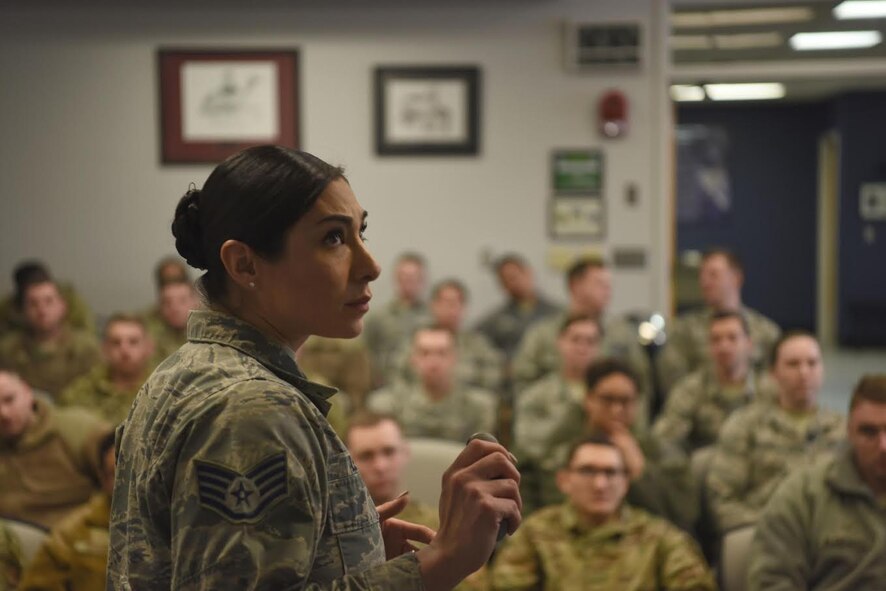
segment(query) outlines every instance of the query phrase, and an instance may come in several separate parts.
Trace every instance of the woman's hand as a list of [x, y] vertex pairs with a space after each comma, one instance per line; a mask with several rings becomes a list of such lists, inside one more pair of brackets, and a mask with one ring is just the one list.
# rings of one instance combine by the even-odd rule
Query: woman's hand
[[642, 476], [645, 470], [645, 457], [643, 452], [635, 438], [626, 427], [619, 425], [619, 427], [609, 434], [610, 439], [621, 451], [625, 461], [627, 471], [631, 480], [637, 480]]
[[444, 474], [439, 508], [440, 526], [436, 535], [428, 546], [416, 552], [427, 591], [450, 590], [469, 574], [477, 570], [487, 562], [496, 544], [500, 525], [506, 521], [509, 534], [515, 532], [521, 521], [522, 502], [519, 492], [520, 475], [510, 454], [502, 445], [480, 440], [472, 440]]
[[418, 550], [411, 542], [419, 542], [427, 545], [433, 540], [435, 533], [431, 528], [394, 518], [406, 507], [409, 501], [408, 494], [404, 494], [394, 499], [377, 507], [381, 522], [381, 527], [385, 548], [387, 561], [391, 559], [406, 553]]

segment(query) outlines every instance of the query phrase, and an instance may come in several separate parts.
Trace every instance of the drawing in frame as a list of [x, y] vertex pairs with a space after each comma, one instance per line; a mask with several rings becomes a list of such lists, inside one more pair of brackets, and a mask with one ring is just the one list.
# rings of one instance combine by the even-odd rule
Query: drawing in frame
[[164, 48], [158, 51], [161, 125], [161, 159], [163, 163], [216, 163], [247, 147], [263, 144], [275, 144], [297, 149], [299, 145], [299, 55], [296, 49], [221, 49], [217, 50]]
[[479, 150], [481, 75], [480, 68], [473, 66], [401, 66], [397, 67], [377, 67], [375, 71], [375, 129], [376, 151], [379, 155], [440, 155], [477, 155]]

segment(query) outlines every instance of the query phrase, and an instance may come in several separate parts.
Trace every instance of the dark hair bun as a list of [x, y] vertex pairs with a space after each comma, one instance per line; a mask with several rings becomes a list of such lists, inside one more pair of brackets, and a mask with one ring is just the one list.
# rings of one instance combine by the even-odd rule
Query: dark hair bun
[[199, 269], [208, 269], [208, 264], [203, 247], [203, 231], [200, 219], [200, 209], [199, 205], [201, 190], [194, 188], [188, 191], [180, 200], [176, 208], [172, 228], [172, 233], [175, 238], [175, 245], [178, 252], [190, 266]]

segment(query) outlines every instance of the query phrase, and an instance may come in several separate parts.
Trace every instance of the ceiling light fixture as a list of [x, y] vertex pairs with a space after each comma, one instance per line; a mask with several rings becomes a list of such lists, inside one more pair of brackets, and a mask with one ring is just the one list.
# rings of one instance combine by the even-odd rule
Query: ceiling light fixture
[[790, 44], [793, 49], [799, 51], [831, 50], [842, 49], [852, 49], [867, 48], [875, 46], [882, 42], [882, 34], [874, 29], [864, 31], [807, 32], [794, 34], [790, 39]]
[[672, 35], [670, 38], [670, 46], [672, 50], [708, 50], [713, 49], [713, 43], [711, 37], [707, 35]]
[[833, 13], [834, 17], [841, 20], [854, 19], [879, 18], [886, 18], [886, 0], [847, 0], [833, 8]]
[[677, 102], [693, 102], [704, 101], [706, 97], [704, 89], [700, 86], [694, 85], [671, 85], [669, 90], [671, 98]]
[[764, 32], [762, 33], [730, 34], [719, 34], [713, 36], [714, 45], [717, 49], [728, 50], [735, 50], [778, 47], [783, 45], [784, 40], [781, 34], [777, 32]]
[[800, 6], [799, 7], [767, 8], [721, 10], [686, 12], [674, 12], [671, 17], [671, 25], [675, 28], [698, 28], [744, 26], [804, 22], [813, 20], [815, 14], [812, 8]]
[[704, 85], [704, 91], [710, 99], [717, 101], [763, 100], [782, 99], [785, 95], [785, 86], [781, 83], [737, 83], [731, 84], [721, 83], [719, 84], [708, 84]]

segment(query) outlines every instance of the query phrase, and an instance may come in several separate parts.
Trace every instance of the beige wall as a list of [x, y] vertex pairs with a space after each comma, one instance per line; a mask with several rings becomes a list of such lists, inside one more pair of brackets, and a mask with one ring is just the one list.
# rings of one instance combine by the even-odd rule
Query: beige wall
[[[75, 10], [0, 7], [0, 289], [9, 289], [11, 266], [24, 257], [44, 258], [59, 277], [73, 279], [100, 314], [143, 305], [151, 298], [150, 268], [159, 257], [175, 251], [168, 228], [175, 202], [192, 180], [200, 186], [211, 168], [197, 165], [162, 166], [159, 162], [155, 52], [159, 46], [289, 46], [301, 49], [301, 113], [303, 148], [346, 167], [359, 199], [370, 212], [370, 246], [386, 269], [398, 251], [410, 247], [427, 253], [433, 276], [460, 275], [474, 291], [473, 315], [498, 302], [498, 291], [481, 262], [482, 252], [522, 251], [536, 266], [548, 294], [563, 298], [561, 274], [545, 267], [550, 245], [546, 227], [548, 156], [554, 147], [598, 146], [606, 149], [609, 238], [599, 247], [636, 246], [649, 250], [647, 270], [616, 272], [616, 305], [620, 310], [661, 308], [667, 303], [666, 248], [670, 245], [666, 148], [669, 112], [666, 99], [666, 59], [660, 34], [664, 10], [661, 0], [561, 0], [504, 2], [492, 0], [449, 5], [416, 2], [399, 6], [344, 2], [333, 12], [319, 2], [298, 8], [227, 7], [208, 12], [170, 6], [148, 10], [105, 3]], [[379, 158], [373, 152], [371, 76], [375, 64], [478, 64], [483, 70], [482, 154], [475, 158]], [[567, 20], [605, 21], [626, 19], [641, 22], [648, 47], [644, 66], [639, 72], [575, 74], [563, 70], [561, 24]], [[604, 142], [596, 132], [596, 101], [610, 86], [624, 90], [630, 100], [631, 128], [627, 138]], [[380, 301], [391, 295], [390, 274], [385, 272], [375, 289]], [[628, 207], [623, 196], [629, 183], [639, 187], [640, 204]]]

